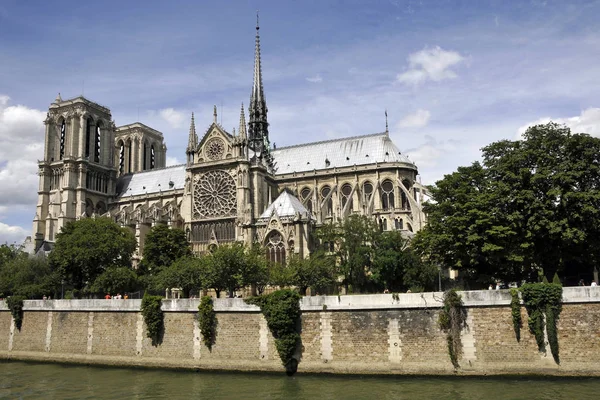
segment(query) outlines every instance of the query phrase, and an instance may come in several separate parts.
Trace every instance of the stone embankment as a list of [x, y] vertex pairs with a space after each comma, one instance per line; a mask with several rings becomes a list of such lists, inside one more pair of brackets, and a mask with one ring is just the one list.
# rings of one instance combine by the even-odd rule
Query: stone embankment
[[[461, 333], [463, 347], [458, 369], [453, 368], [448, 353], [445, 334], [438, 329], [437, 320], [442, 304], [443, 293], [422, 293], [306, 297], [302, 299], [302, 348], [298, 372], [350, 374], [423, 374], [506, 375], [527, 374], [572, 376], [583, 375], [600, 376], [600, 287], [568, 287], [563, 289], [563, 308], [558, 325], [560, 365], [555, 363], [551, 354], [539, 353], [534, 337], [527, 331], [527, 311], [522, 307], [523, 325], [520, 342], [515, 338], [510, 305], [511, 297], [508, 291], [469, 291], [461, 292], [467, 312], [467, 325]], [[109, 365], [247, 371], [283, 371], [273, 338], [258, 307], [246, 304], [242, 299], [217, 299], [214, 304], [218, 322], [215, 343], [210, 351], [203, 343], [197, 319], [198, 299], [164, 300], [165, 329], [162, 342], [154, 347], [146, 334], [146, 327], [140, 312], [141, 300], [25, 300], [22, 327], [17, 329], [5, 302], [0, 301], [0, 359], [29, 360]]]

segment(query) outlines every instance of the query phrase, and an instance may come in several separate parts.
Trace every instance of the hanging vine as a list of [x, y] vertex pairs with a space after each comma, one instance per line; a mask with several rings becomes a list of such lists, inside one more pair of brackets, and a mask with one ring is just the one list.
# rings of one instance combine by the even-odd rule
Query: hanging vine
[[521, 312], [521, 307], [518, 288], [510, 289], [511, 297], [511, 310], [512, 316], [513, 326], [517, 341], [520, 342], [521, 334], [522, 321]]
[[299, 303], [300, 295], [294, 291], [286, 289], [276, 291], [270, 294], [246, 299], [247, 303], [259, 306], [267, 322], [267, 325], [275, 339], [275, 345], [283, 365], [286, 366], [286, 370], [288, 374], [292, 374], [296, 372], [298, 360], [294, 356], [297, 349], [300, 344], [299, 323], [301, 312]]
[[204, 343], [209, 350], [211, 350], [216, 338], [216, 327], [217, 321], [212, 298], [209, 296], [203, 296], [198, 307], [199, 312], [198, 315], [198, 321]]
[[17, 296], [11, 296], [7, 298], [7, 304], [9, 308], [15, 323], [16, 328], [20, 331], [21, 329], [23, 317], [23, 306], [25, 298], [24, 296], [20, 296], [16, 295]]
[[142, 300], [141, 310], [147, 329], [147, 335], [152, 341], [152, 345], [155, 346], [159, 345], [162, 341], [162, 337], [164, 332], [164, 315], [161, 308], [162, 302], [162, 297], [145, 294]]
[[462, 354], [462, 346], [460, 334], [462, 329], [466, 326], [466, 311], [463, 304], [462, 299], [455, 289], [450, 289], [444, 293], [443, 306], [438, 318], [438, 323], [441, 330], [448, 335], [446, 336], [448, 348], [448, 352], [452, 363], [455, 368], [460, 368], [458, 360]]
[[546, 350], [544, 335], [544, 327], [547, 334], [548, 343], [550, 347], [551, 353], [556, 363], [560, 364], [559, 355], [559, 348], [557, 330], [557, 324], [562, 308], [562, 286], [557, 283], [533, 283], [524, 285], [520, 288], [522, 295], [524, 304], [529, 316], [528, 321], [529, 331], [535, 336], [539, 351], [545, 352]]

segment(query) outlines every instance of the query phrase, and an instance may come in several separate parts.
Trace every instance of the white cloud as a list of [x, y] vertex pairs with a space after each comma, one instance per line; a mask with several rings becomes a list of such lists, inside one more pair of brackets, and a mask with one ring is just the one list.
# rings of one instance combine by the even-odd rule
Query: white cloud
[[586, 133], [596, 137], [600, 137], [600, 108], [589, 108], [582, 111], [580, 115], [572, 117], [562, 118], [556, 118], [544, 117], [532, 122], [519, 127], [516, 137], [520, 139], [526, 130], [531, 126], [542, 124], [545, 124], [551, 121], [559, 124], [563, 124], [570, 128], [573, 133]]
[[438, 46], [434, 48], [426, 48], [420, 51], [410, 54], [408, 58], [409, 64], [409, 68], [405, 73], [398, 74], [397, 81], [406, 84], [413, 85], [417, 85], [428, 80], [439, 81], [446, 79], [451, 79], [457, 76], [455, 72], [449, 69], [465, 59], [457, 52], [444, 50]]
[[456, 147], [454, 142], [450, 141], [443, 141], [439, 142], [433, 137], [425, 134], [425, 143], [415, 148], [409, 149], [404, 152], [410, 159], [413, 162], [420, 168], [429, 168], [436, 167], [440, 158], [445, 154], [453, 152]]
[[175, 128], [179, 128], [183, 127], [186, 118], [183, 112], [177, 111], [173, 108], [168, 108], [159, 110], [159, 115], [166, 121], [168, 122], [171, 127]]
[[426, 126], [428, 124], [431, 114], [428, 110], [418, 109], [417, 111], [411, 114], [405, 116], [398, 124], [398, 128], [417, 128]]
[[309, 77], [305, 78], [306, 80], [307, 81], [313, 83], [321, 83], [323, 80], [319, 73], [313, 77]]
[[17, 226], [11, 226], [0, 222], [0, 244], [6, 243], [10, 244], [14, 243], [21, 244], [28, 235], [31, 233], [21, 227]]
[[166, 166], [170, 166], [177, 165], [181, 164], [176, 157], [173, 157], [167, 156], [166, 161]]
[[27, 207], [34, 211], [38, 188], [37, 159], [43, 158], [44, 134], [43, 120], [45, 116], [44, 112], [26, 107], [21, 105], [9, 106], [10, 98], [5, 95], [0, 95], [0, 161], [0, 188], [0, 217], [13, 207]]

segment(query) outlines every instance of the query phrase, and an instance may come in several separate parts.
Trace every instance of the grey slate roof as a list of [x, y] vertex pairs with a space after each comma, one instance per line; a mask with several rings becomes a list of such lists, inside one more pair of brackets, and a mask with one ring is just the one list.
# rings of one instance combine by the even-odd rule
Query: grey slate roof
[[[308, 171], [338, 167], [346, 167], [356, 165], [362, 165], [386, 162], [402, 162], [415, 166], [406, 156], [402, 155], [385, 132], [367, 135], [316, 142], [274, 149], [272, 154], [276, 163], [276, 174], [283, 174]], [[329, 166], [325, 161], [329, 160]]]
[[[185, 183], [185, 171], [186, 167], [184, 164], [164, 168], [156, 169], [125, 175], [119, 178], [117, 182], [117, 198], [122, 199], [128, 196], [136, 195], [157, 193], [160, 191], [165, 192], [183, 188]], [[173, 187], [170, 187], [169, 182], [173, 182]]]
[[261, 220], [266, 220], [270, 219], [276, 210], [278, 217], [293, 217], [298, 213], [299, 215], [308, 217], [310, 213], [297, 198], [287, 191], [283, 191], [276, 200], [272, 202], [259, 218]]

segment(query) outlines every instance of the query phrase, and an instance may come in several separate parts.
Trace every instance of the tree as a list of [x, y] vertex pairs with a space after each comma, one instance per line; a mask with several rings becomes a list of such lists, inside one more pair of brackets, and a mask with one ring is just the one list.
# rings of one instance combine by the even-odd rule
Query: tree
[[326, 292], [330, 287], [336, 283], [337, 273], [337, 269], [335, 263], [335, 257], [322, 251], [318, 251], [311, 254], [310, 258], [305, 259], [295, 256], [291, 257], [287, 268], [291, 273], [291, 282], [300, 289], [300, 293], [304, 295], [309, 287], [321, 292]]
[[49, 259], [52, 269], [58, 271], [61, 278], [78, 290], [83, 288], [88, 284], [93, 283], [96, 278], [109, 267], [129, 267], [131, 263], [131, 257], [136, 247], [136, 241], [134, 236], [127, 228], [122, 228], [108, 218], [87, 218], [72, 222], [68, 222], [57, 235], [54, 249], [50, 254]]
[[219, 297], [221, 290], [226, 290], [229, 297], [233, 297], [235, 291], [244, 285], [244, 280], [243, 272], [246, 268], [246, 259], [245, 248], [243, 244], [235, 242], [235, 243], [219, 246], [211, 253], [207, 257], [207, 265], [208, 269], [207, 278], [207, 286], [213, 288]]
[[534, 280], [540, 270], [550, 280], [556, 272], [571, 276], [589, 272], [590, 266], [597, 265], [600, 255], [600, 140], [585, 134], [572, 134], [568, 128], [552, 123], [530, 127], [525, 133], [522, 140], [495, 142], [483, 149], [483, 164], [460, 168], [453, 174], [445, 176], [432, 191], [433, 202], [427, 206], [428, 224], [416, 237], [419, 250], [432, 261], [481, 276], [514, 281], [525, 279]]
[[135, 290], [137, 283], [137, 274], [129, 267], [109, 267], [96, 278], [90, 289], [93, 293], [112, 293], [112, 294], [129, 292]]
[[377, 238], [373, 260], [373, 271], [372, 278], [375, 283], [379, 285], [379, 290], [383, 289], [387, 289], [393, 292], [400, 292], [408, 289], [417, 287], [425, 289], [431, 289], [437, 274], [437, 268], [429, 263], [422, 260], [412, 249], [409, 245], [408, 239], [404, 237], [400, 231], [389, 231], [381, 234]]
[[139, 273], [148, 273], [152, 275], [157, 275], [164, 268], [171, 265], [179, 258], [191, 255], [191, 250], [184, 231], [180, 229], [170, 228], [165, 225], [155, 225], [145, 237], [143, 252], [143, 259], [141, 263]]
[[33, 257], [19, 250], [14, 257], [5, 262], [0, 268], [0, 292], [3, 296], [16, 295], [24, 296], [27, 298], [41, 298], [45, 295], [49, 295], [53, 294], [58, 286], [60, 286], [60, 280], [57, 276], [50, 268], [48, 261], [45, 257]]
[[160, 292], [167, 288], [182, 288], [184, 297], [189, 297], [190, 293], [197, 292], [201, 289], [206, 287], [208, 279], [207, 277], [208, 271], [208, 257], [199, 258], [191, 256], [178, 258], [171, 266], [162, 269], [156, 278], [155, 289]]

